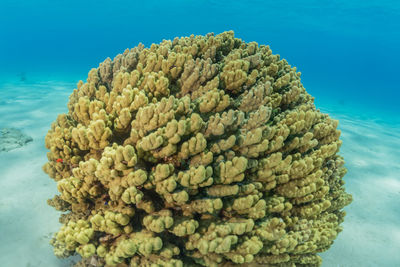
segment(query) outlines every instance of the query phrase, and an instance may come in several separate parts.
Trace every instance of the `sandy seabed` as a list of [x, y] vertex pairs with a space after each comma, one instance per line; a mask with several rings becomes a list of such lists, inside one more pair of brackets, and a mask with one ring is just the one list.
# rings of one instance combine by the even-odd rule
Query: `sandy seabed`
[[[52, 234], [56, 232], [60, 226], [58, 222], [59, 213], [46, 204], [46, 200], [57, 193], [56, 183], [43, 172], [41, 167], [47, 160], [44, 138], [51, 124], [59, 113], [66, 113], [68, 97], [76, 84], [49, 81], [40, 83], [16, 83], [0, 85], [0, 128], [17, 128], [33, 138], [33, 142], [24, 147], [0, 154], [0, 267], [52, 267], [71, 266], [72, 259], [60, 260], [55, 257], [49, 244]], [[400, 125], [385, 123], [384, 117], [378, 120], [362, 119], [357, 115], [361, 111], [349, 109], [345, 112], [339, 112], [340, 108], [326, 109], [322, 106], [318, 106], [323, 112], [327, 112], [334, 118], [339, 120], [343, 143], [340, 153], [345, 159], [348, 172], [345, 178], [347, 191], [353, 195], [353, 203], [345, 208], [347, 215], [343, 224], [344, 228], [329, 251], [322, 253], [323, 267], [373, 267], [400, 266]]]

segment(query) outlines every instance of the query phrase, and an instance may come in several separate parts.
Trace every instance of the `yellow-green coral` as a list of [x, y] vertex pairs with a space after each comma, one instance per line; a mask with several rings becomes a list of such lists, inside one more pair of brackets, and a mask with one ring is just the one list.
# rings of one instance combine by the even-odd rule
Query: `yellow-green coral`
[[345, 192], [343, 178], [346, 172], [343, 159], [337, 154], [341, 145], [338, 122], [319, 112], [301, 82], [299, 72], [278, 55], [274, 55], [268, 46], [244, 42], [229, 31], [218, 35], [194, 36], [165, 40], [148, 48], [140, 45], [102, 63], [90, 71], [86, 82], [80, 81], [70, 97], [68, 105], [69, 113], [59, 115], [46, 136], [45, 144], [48, 149], [48, 161], [43, 168], [57, 183], [60, 194], [47, 202], [57, 209], [70, 212], [61, 216], [63, 225], [52, 241], [56, 256], [65, 257], [78, 253], [83, 257], [82, 264], [89, 258], [99, 265], [117, 266], [320, 266], [322, 260], [317, 254], [328, 249], [340, 231], [345, 212], [341, 210], [351, 202], [351, 196]]

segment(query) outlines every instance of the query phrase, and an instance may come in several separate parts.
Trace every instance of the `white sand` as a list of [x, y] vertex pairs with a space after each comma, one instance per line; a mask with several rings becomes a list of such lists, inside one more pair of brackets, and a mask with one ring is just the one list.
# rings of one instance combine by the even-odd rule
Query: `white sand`
[[[56, 184], [40, 169], [46, 161], [46, 150], [44, 146], [44, 137], [58, 113], [66, 112], [67, 98], [76, 84], [48, 82], [28, 85], [18, 84], [0, 85], [0, 127], [14, 127], [33, 137], [34, 141], [24, 147], [5, 153], [0, 153], [0, 266], [11, 267], [68, 266], [72, 260], [58, 260], [52, 253], [52, 247], [48, 244], [51, 236], [59, 227], [58, 218], [59, 214], [45, 202], [56, 193]], [[347, 191], [353, 195], [354, 201], [346, 210], [348, 213], [343, 224], [344, 229], [330, 250], [322, 254], [324, 261], [323, 266], [364, 266], [400, 266], [400, 151], [400, 129], [366, 120], [352, 119], [351, 113], [338, 115], [338, 110], [330, 112], [334, 118], [340, 119], [340, 126], [344, 143], [340, 153], [345, 157], [348, 173], [345, 177]]]
[[327, 112], [341, 121], [339, 127], [342, 131], [343, 144], [340, 152], [345, 159], [348, 172], [345, 178], [347, 191], [353, 195], [353, 203], [345, 208], [347, 215], [343, 224], [344, 229], [329, 251], [322, 254], [324, 261], [323, 266], [334, 266], [347, 267], [360, 266], [367, 267], [400, 266], [400, 139], [400, 127], [371, 121], [351, 119], [350, 115], [338, 115], [333, 112]]
[[69, 260], [61, 261], [54, 256], [49, 241], [51, 236], [59, 227], [58, 218], [59, 214], [51, 207], [46, 204], [46, 200], [57, 193], [56, 184], [40, 169], [47, 160], [44, 144], [44, 137], [58, 113], [65, 112], [69, 93], [74, 84], [63, 84], [57, 83], [56, 87], [50, 82], [29, 85], [19, 84], [1, 85], [0, 90], [1, 94], [0, 105], [0, 128], [11, 127], [22, 129], [24, 133], [32, 137], [33, 141], [26, 146], [6, 153], [0, 153], [0, 266], [9, 267], [69, 266]]

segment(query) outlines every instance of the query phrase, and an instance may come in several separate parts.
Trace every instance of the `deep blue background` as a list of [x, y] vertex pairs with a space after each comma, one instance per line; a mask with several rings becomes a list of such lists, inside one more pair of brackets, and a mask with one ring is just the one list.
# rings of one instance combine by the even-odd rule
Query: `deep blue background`
[[400, 45], [400, 1], [375, 0], [371, 1], [293, 1], [263, 1], [259, 0], [241, 1], [206, 1], [196, 0], [142, 1], [102, 0], [79, 1], [75, 0], [65, 1], [20, 1], [0, 0], [0, 80], [17, 80], [23, 73], [27, 81], [56, 79], [66, 81], [85, 79], [90, 68], [97, 67], [100, 62], [142, 42], [146, 45], [166, 39], [193, 34], [219, 33], [226, 30], [234, 30], [236, 37], [261, 44], [269, 44], [274, 52], [279, 54], [302, 72], [303, 82], [309, 92], [319, 100], [345, 107], [361, 106], [362, 110], [376, 113], [387, 111], [393, 116], [397, 116], [400, 91], [399, 79]]

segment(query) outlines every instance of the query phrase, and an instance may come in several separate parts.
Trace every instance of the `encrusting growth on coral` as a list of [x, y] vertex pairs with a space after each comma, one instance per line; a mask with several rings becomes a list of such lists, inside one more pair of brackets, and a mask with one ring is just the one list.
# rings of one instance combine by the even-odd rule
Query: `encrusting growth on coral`
[[59, 220], [64, 224], [52, 240], [56, 256], [65, 257], [78, 253], [83, 257], [78, 266], [125, 266], [320, 266], [322, 260], [317, 254], [328, 249], [340, 231], [345, 214], [342, 209], [352, 201], [351, 196], [345, 192], [343, 177], [346, 172], [343, 159], [337, 154], [341, 145], [338, 123], [315, 108], [312, 97], [305, 91], [300, 79], [300, 73], [285, 60], [273, 54], [269, 46], [247, 43], [237, 38], [231, 31], [215, 35], [182, 37], [164, 41], [146, 48], [141, 44], [111, 59], [107, 59], [97, 68], [90, 71], [86, 82], [80, 82], [69, 98], [68, 114], [61, 114], [52, 125], [45, 139], [49, 160], [42, 169], [57, 182], [59, 194], [48, 202], [58, 210], [65, 212]]

